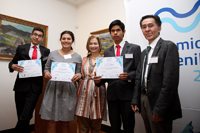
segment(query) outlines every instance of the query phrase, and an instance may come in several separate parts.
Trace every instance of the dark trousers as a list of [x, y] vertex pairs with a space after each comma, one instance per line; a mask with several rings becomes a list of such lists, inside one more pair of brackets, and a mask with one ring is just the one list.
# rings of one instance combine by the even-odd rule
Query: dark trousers
[[108, 100], [109, 117], [111, 126], [111, 133], [119, 133], [121, 128], [121, 123], [123, 123], [123, 128], [125, 133], [134, 133], [135, 119], [134, 112], [131, 108], [131, 101], [125, 101], [121, 100], [117, 99], [119, 100], [113, 101]]
[[146, 94], [142, 94], [141, 97], [141, 115], [143, 119], [145, 127], [146, 133], [171, 133], [172, 131], [172, 120], [164, 120], [160, 122], [155, 122], [153, 119], [153, 113], [150, 106], [149, 102], [148, 97]]
[[31, 90], [27, 91], [29, 92], [15, 92], [15, 101], [17, 113], [18, 119], [18, 121], [15, 128], [16, 133], [30, 133], [29, 124], [30, 120], [31, 120], [36, 103], [40, 94], [38, 93], [36, 93]]

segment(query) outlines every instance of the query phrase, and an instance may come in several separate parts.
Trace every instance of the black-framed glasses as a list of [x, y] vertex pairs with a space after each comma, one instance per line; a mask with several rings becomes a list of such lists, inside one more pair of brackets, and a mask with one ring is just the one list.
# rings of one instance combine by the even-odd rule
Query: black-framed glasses
[[44, 37], [43, 36], [43, 35], [35, 33], [32, 34], [36, 37], [38, 36], [40, 38]]

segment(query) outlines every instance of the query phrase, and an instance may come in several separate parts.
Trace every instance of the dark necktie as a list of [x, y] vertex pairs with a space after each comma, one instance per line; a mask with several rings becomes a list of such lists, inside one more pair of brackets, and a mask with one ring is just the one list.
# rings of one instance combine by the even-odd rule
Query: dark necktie
[[151, 49], [150, 45], [149, 47], [148, 45], [146, 52], [144, 64], [143, 71], [142, 80], [142, 84], [141, 91], [144, 91], [145, 87], [145, 76], [146, 68], [148, 60], [148, 54]]
[[38, 47], [34, 46], [33, 45], [34, 51], [33, 49], [32, 59], [37, 59], [37, 49], [36, 48]]
[[117, 48], [116, 57], [120, 56], [120, 45], [116, 45]]

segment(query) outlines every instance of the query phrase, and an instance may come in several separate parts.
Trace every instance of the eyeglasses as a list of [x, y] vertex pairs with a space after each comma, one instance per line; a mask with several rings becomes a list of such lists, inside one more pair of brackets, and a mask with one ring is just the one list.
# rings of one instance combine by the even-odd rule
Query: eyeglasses
[[43, 35], [35, 33], [32, 34], [36, 37], [38, 36], [40, 38], [44, 37], [43, 36]]

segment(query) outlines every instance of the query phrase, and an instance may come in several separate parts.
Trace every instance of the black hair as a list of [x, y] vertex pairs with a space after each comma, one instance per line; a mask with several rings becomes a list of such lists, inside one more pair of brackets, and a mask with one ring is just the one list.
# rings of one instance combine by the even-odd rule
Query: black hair
[[111, 34], [111, 30], [113, 26], [118, 25], [119, 25], [123, 32], [124, 32], [125, 27], [124, 23], [119, 20], [115, 20], [111, 22], [109, 26], [109, 31]]
[[71, 36], [73, 43], [75, 40], [75, 38], [73, 32], [65, 30], [65, 31], [62, 32], [60, 36], [60, 41], [62, 37], [64, 34], [69, 34]]
[[[69, 34], [71, 36], [73, 43], [75, 40], [75, 38], [73, 32], [66, 30], [62, 32], [60, 36], [60, 40], [61, 40], [63, 35], [65, 34]], [[73, 50], [72, 46], [71, 49]]]
[[145, 19], [149, 18], [153, 18], [155, 21], [158, 27], [159, 26], [160, 27], [162, 23], [159, 16], [155, 15], [146, 15], [142, 17], [140, 21], [140, 27], [142, 27], [142, 21]]
[[32, 35], [34, 31], [39, 31], [43, 33], [42, 38], [44, 35], [44, 30], [42, 28], [38, 27], [34, 27], [33, 31], [32, 29]]

